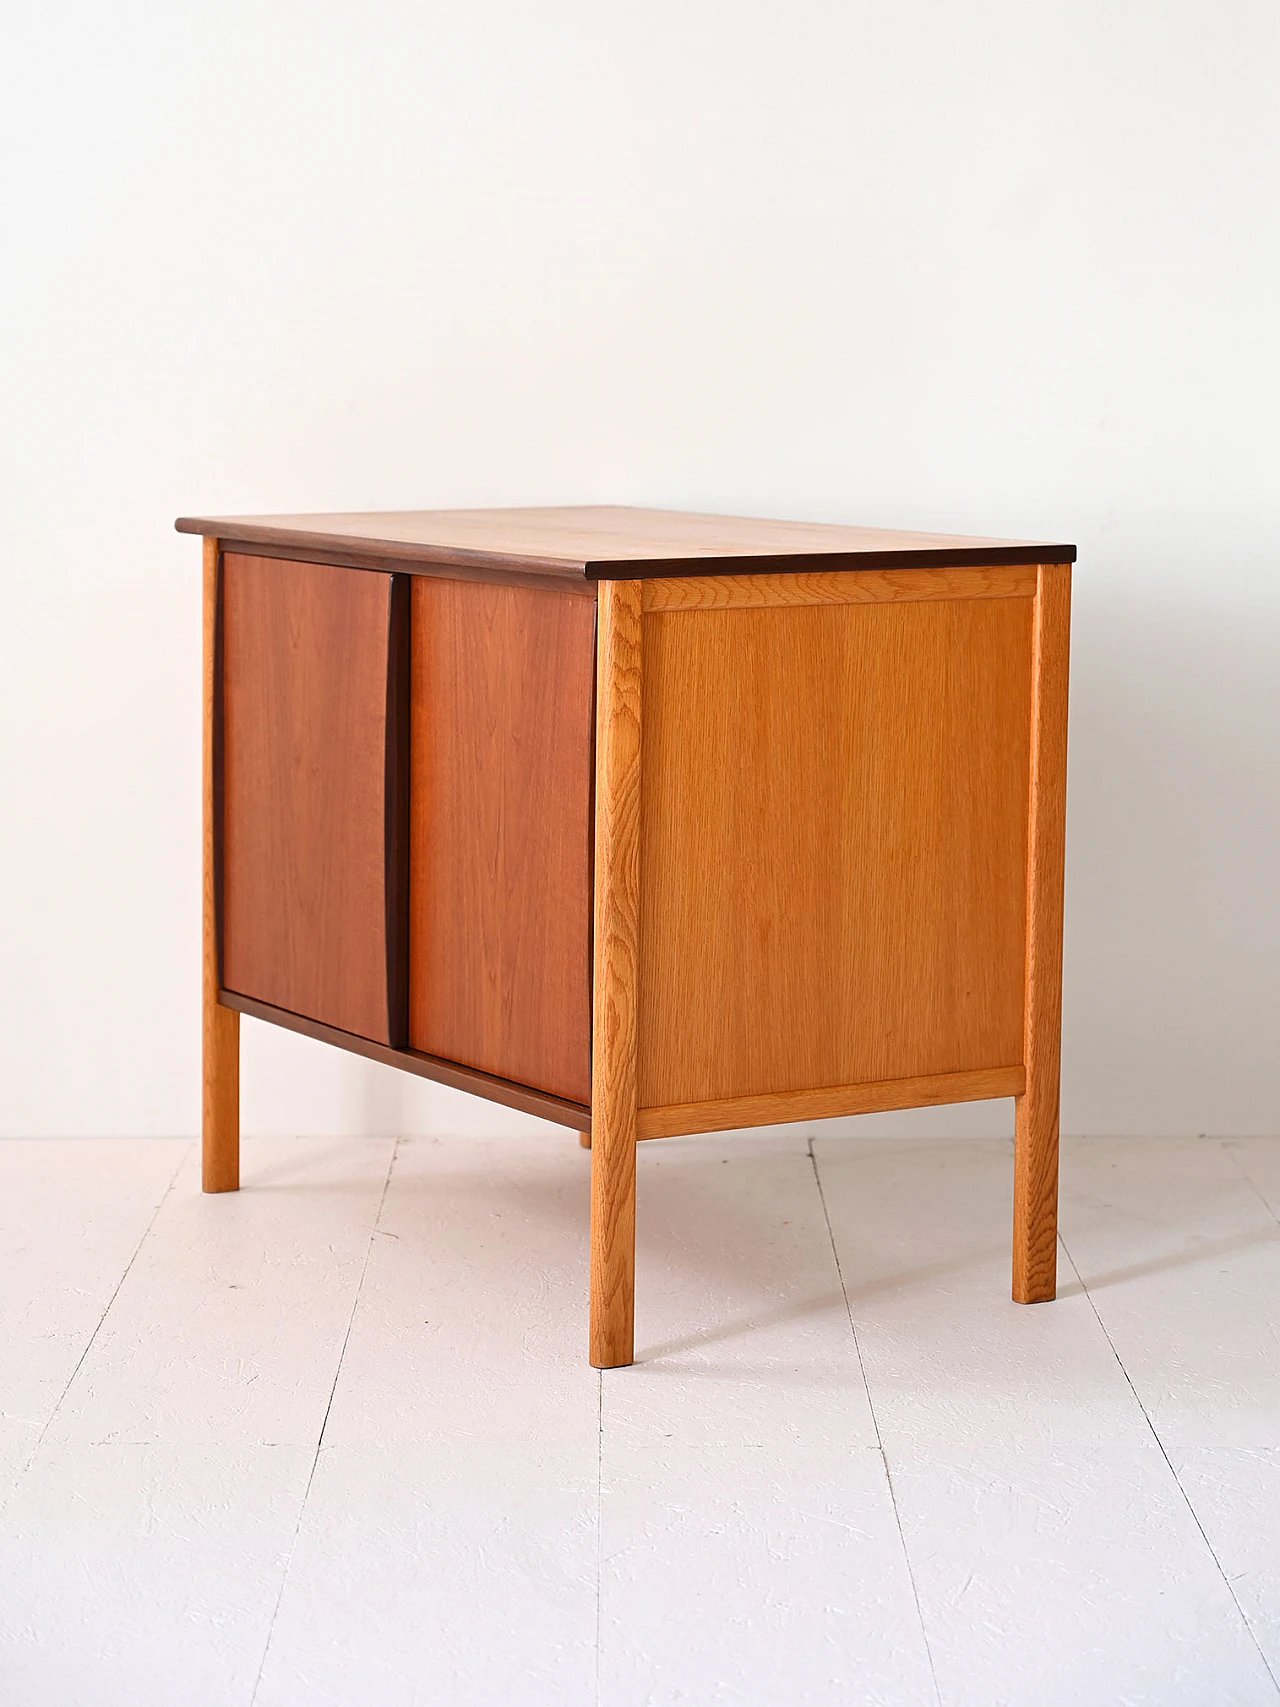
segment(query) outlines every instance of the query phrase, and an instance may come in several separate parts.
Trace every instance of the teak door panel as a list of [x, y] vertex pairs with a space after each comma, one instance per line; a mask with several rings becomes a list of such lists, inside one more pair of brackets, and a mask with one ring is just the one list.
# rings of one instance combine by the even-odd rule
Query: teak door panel
[[944, 597], [933, 600], [836, 603], [648, 610], [644, 619], [638, 1102], [648, 1108], [1013, 1066], [1022, 1061], [1033, 600], [1025, 596]]
[[405, 1043], [404, 945], [406, 934], [403, 766], [407, 583], [390, 574], [226, 553], [221, 570], [221, 742], [220, 976], [224, 988], [347, 1032], [397, 1047]]
[[590, 1098], [590, 957], [592, 754], [595, 600], [582, 594], [415, 576], [412, 588], [409, 1039], [413, 1048], [585, 1104]]

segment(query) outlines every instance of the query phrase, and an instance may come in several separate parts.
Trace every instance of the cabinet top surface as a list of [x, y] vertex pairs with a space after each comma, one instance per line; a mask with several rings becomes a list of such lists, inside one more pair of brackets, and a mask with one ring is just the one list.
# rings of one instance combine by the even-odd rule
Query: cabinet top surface
[[216, 537], [228, 545], [269, 547], [275, 554], [340, 552], [345, 560], [368, 559], [371, 566], [401, 561], [406, 567], [517, 571], [575, 581], [694, 574], [781, 572], [807, 568], [846, 569], [1071, 562], [1076, 554], [1072, 545], [620, 507], [561, 507], [179, 518], [178, 531]]

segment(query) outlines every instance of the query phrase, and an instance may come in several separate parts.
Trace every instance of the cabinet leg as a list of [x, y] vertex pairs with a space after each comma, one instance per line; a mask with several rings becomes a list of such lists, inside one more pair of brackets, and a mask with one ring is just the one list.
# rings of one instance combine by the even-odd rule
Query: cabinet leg
[[219, 1004], [217, 905], [217, 770], [219, 567], [218, 540], [205, 538], [203, 562], [203, 872], [202, 895], [203, 927], [202, 980], [202, 1185], [205, 1192], [231, 1191], [239, 1188], [239, 1013]]
[[634, 1353], [634, 1302], [636, 1150], [634, 1135], [596, 1129], [591, 1164], [590, 1363], [599, 1369], [631, 1364]]
[[579, 1132], [579, 1142], [582, 1147], [590, 1150], [592, 1147], [591, 1133], [587, 1132]]
[[590, 1318], [590, 1362], [601, 1369], [633, 1362], [637, 1074], [637, 1034], [642, 609], [640, 581], [603, 581], [598, 587], [595, 863], [594, 983], [593, 1003]]
[[233, 1191], [239, 1189], [239, 1014], [206, 993], [204, 1008], [203, 1049], [202, 1187], [205, 1192]]
[[1058, 1172], [1058, 1103], [1056, 1084], [1048, 1096], [1030, 1090], [1016, 1100], [1012, 1297], [1017, 1302], [1026, 1304], [1050, 1301], [1056, 1296]]
[[1056, 1290], [1061, 999], [1070, 565], [1040, 565], [1034, 608], [1024, 1054], [1026, 1085], [1016, 1109], [1012, 1297], [1021, 1304], [1053, 1300]]

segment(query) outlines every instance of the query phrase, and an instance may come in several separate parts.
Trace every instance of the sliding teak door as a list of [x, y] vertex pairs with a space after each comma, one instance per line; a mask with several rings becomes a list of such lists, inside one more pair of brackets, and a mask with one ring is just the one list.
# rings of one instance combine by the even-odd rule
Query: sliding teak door
[[219, 841], [220, 981], [224, 988], [354, 1034], [400, 1048], [406, 1041], [407, 866], [405, 785], [407, 690], [408, 583], [404, 576], [226, 552], [221, 566], [217, 727], [222, 735], [215, 768]]
[[415, 576], [412, 587], [409, 1042], [413, 1048], [585, 1104], [590, 1098], [590, 968], [592, 761], [595, 601], [591, 594]]

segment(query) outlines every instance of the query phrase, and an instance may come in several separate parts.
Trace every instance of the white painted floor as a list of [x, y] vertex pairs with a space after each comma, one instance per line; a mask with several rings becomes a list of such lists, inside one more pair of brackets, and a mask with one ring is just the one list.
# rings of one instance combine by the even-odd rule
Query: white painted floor
[[1026, 1310], [1008, 1302], [1009, 1146], [999, 1141], [854, 1140], [780, 1131], [641, 1145], [638, 1366], [598, 1376], [584, 1359], [588, 1158], [573, 1138], [246, 1142], [243, 1191], [202, 1198], [193, 1146], [176, 1140], [0, 1144], [0, 1701], [7, 1707], [773, 1707], [937, 1707], [1250, 1707], [1280, 1699], [1280, 1140], [1083, 1140], [1064, 1147], [1060, 1301]]

